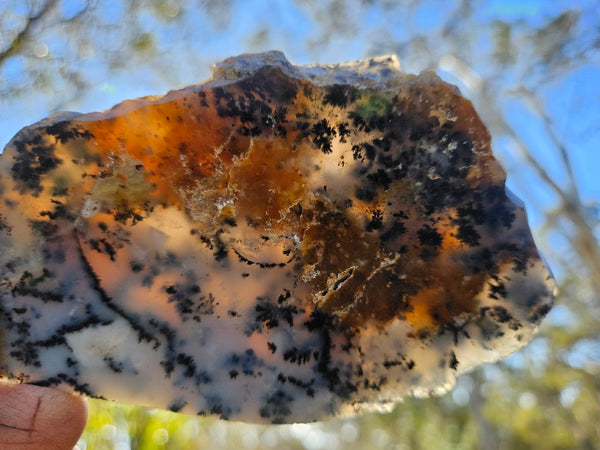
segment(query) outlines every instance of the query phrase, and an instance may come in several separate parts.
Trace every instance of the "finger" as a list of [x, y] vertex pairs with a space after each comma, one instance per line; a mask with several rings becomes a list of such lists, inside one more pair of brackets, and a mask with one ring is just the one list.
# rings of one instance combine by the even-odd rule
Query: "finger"
[[67, 394], [55, 389], [41, 387], [30, 385], [0, 382], [0, 450], [10, 449], [19, 450], [72, 450], [84, 429], [87, 419], [87, 403], [83, 398]]

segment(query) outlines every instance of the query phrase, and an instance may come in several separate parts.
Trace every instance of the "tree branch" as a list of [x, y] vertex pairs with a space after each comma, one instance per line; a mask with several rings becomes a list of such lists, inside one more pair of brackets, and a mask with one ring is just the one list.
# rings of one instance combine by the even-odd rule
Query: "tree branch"
[[31, 34], [32, 29], [36, 23], [45, 17], [47, 13], [53, 9], [57, 2], [57, 0], [48, 0], [35, 15], [30, 15], [27, 19], [25, 26], [17, 35], [4, 51], [0, 51], [0, 65], [7, 59], [17, 53], [20, 49], [22, 43], [28, 40]]
[[558, 185], [550, 176], [546, 170], [531, 153], [509, 124], [503, 118], [499, 118], [497, 123], [501, 124], [505, 132], [513, 141], [518, 146], [526, 160], [548, 186], [560, 197], [564, 213], [574, 225], [576, 230], [575, 235], [571, 237], [567, 236], [573, 244], [584, 263], [590, 270], [591, 280], [597, 292], [600, 292], [600, 248], [592, 230], [585, 217], [585, 214], [578, 196], [571, 192], [567, 192]]

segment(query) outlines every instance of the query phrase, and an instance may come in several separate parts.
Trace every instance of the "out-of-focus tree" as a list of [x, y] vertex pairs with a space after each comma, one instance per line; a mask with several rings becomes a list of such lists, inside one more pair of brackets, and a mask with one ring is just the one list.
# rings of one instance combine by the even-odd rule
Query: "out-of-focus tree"
[[280, 49], [297, 62], [330, 62], [396, 52], [408, 73], [432, 68], [470, 97], [492, 133], [496, 151], [534, 219], [536, 238], [558, 276], [561, 291], [555, 308], [536, 339], [525, 350], [502, 362], [462, 376], [453, 392], [439, 399], [408, 399], [389, 414], [373, 414], [349, 420], [336, 420], [321, 424], [278, 427], [255, 427], [93, 402], [88, 429], [81, 443], [86, 448], [424, 448], [600, 448], [600, 272], [600, 207], [578, 175], [573, 156], [600, 139], [600, 91], [592, 89], [590, 99], [580, 88], [581, 73], [592, 73], [600, 79], [600, 4], [591, 0], [544, 2], [503, 1], [331, 0], [240, 1], [126, 0], [44, 0], [14, 1], [0, 0], [0, 121], [16, 114], [27, 124], [62, 108], [107, 108], [104, 97], [115, 98], [120, 85], [141, 95], [197, 82], [207, 76], [210, 63], [239, 52]]

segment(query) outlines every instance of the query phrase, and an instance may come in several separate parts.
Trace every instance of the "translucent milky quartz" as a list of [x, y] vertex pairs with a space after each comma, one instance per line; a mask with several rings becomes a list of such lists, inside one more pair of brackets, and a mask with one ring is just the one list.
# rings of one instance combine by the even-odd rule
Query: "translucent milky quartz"
[[388, 407], [407, 395], [425, 396], [448, 391], [459, 373], [510, 354], [527, 343], [552, 304], [554, 285], [533, 244], [523, 208], [506, 196], [505, 174], [491, 154], [489, 135], [469, 101], [430, 72], [416, 76], [402, 74], [394, 57], [334, 66], [296, 67], [278, 52], [232, 58], [215, 67], [212, 81], [157, 97], [127, 101], [104, 113], [59, 115], [24, 129], [11, 141], [0, 158], [0, 374], [5, 378], [79, 392], [87, 395], [179, 411], [254, 422], [304, 422]]

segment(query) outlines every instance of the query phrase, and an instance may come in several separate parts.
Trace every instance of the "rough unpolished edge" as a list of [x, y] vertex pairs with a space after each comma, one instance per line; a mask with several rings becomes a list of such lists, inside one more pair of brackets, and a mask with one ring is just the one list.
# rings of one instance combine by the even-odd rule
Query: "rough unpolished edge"
[[280, 51], [272, 51], [258, 54], [246, 54], [230, 58], [216, 64], [211, 69], [213, 80], [207, 85], [212, 87], [221, 85], [229, 81], [233, 81], [252, 76], [264, 66], [278, 67], [288, 77], [307, 80], [316, 86], [339, 85], [347, 85], [359, 88], [383, 88], [394, 81], [401, 72], [400, 63], [396, 55], [388, 55], [338, 64], [300, 66], [292, 65]]

